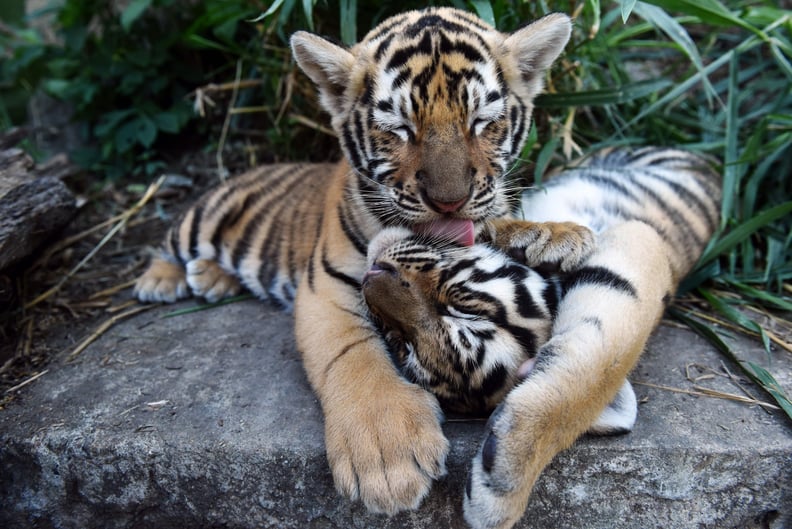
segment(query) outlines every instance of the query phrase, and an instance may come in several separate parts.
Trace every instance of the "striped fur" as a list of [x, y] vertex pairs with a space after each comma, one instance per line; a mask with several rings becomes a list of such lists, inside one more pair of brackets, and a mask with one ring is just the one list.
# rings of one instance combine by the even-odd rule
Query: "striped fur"
[[[574, 221], [593, 229], [597, 235], [597, 248], [569, 275], [562, 274], [563, 290], [548, 342], [540, 347], [525, 379], [512, 389], [489, 420], [481, 450], [473, 460], [464, 499], [464, 516], [472, 528], [510, 528], [522, 515], [537, 477], [550, 460], [587, 430], [610, 432], [630, 429], [630, 414], [619, 417], [619, 409], [635, 408], [635, 401], [624, 403], [633, 394], [625, 380], [684, 275], [692, 269], [718, 225], [721, 193], [720, 179], [703, 159], [681, 150], [646, 148], [630, 152], [625, 150], [596, 154], [580, 167], [565, 172], [541, 189], [525, 193], [522, 200], [523, 213], [534, 221]], [[506, 229], [493, 237], [497, 244], [513, 244], [520, 236], [502, 237]]]
[[[376, 236], [369, 248], [369, 270], [363, 281], [363, 297], [382, 328], [394, 357], [407, 378], [435, 393], [447, 410], [467, 412], [490, 412], [517, 380], [517, 371], [549, 339], [552, 321], [559, 302], [568, 291], [588, 284], [600, 284], [634, 295], [634, 286], [606, 267], [583, 266], [564, 273], [542, 266], [535, 270], [501, 250], [513, 250], [515, 241], [500, 241], [501, 249], [485, 244], [463, 247], [452, 243], [432, 241], [403, 229], [389, 229]], [[634, 151], [623, 150], [596, 154], [582, 167], [566, 171], [541, 190], [526, 192], [524, 206], [532, 218], [543, 217], [573, 219], [600, 233], [627, 221], [638, 220], [651, 226], [664, 240], [675, 283], [691, 269], [718, 223], [719, 181], [703, 160], [679, 150], [646, 148]], [[620, 410], [634, 417], [636, 410]]]
[[[260, 297], [273, 300], [287, 307], [292, 306], [298, 281], [314, 248], [322, 221], [323, 187], [335, 168], [326, 164], [285, 164], [260, 168], [230, 180], [207, 193], [175, 223], [164, 238], [162, 254], [136, 284], [136, 295], [143, 301], [174, 301], [193, 293], [212, 301], [238, 293], [241, 284]], [[173, 274], [162, 274], [160, 269], [173, 270]]]
[[407, 378], [437, 395], [444, 408], [451, 411], [481, 413], [490, 412], [515, 383], [518, 366], [536, 354], [538, 347], [549, 339], [552, 317], [561, 293], [561, 283], [553, 277], [546, 277], [488, 245], [479, 244], [469, 247], [427, 239], [399, 227], [382, 231], [372, 242], [369, 251], [370, 268], [363, 280], [362, 292], [372, 314], [381, 327], [395, 361]]
[[[178, 221], [165, 240], [163, 252], [136, 283], [136, 296], [143, 301], [172, 301], [193, 294], [212, 300], [232, 295], [245, 286], [262, 297], [294, 308], [297, 345], [302, 354], [307, 376], [323, 406], [327, 455], [337, 489], [348, 498], [359, 499], [371, 510], [390, 513], [417, 507], [435, 479], [444, 474], [449, 445], [441, 430], [439, 404], [431, 393], [403, 378], [388, 357], [386, 342], [371, 321], [360, 292], [369, 242], [386, 227], [418, 228], [428, 223], [458, 221], [471, 224], [496, 242], [525, 253], [526, 262], [557, 260], [563, 270], [571, 269], [591, 251], [589, 231], [565, 222], [542, 223], [508, 220], [507, 175], [527, 135], [535, 97], [541, 90], [544, 73], [570, 38], [571, 22], [565, 15], [552, 14], [508, 35], [498, 32], [470, 14], [450, 8], [431, 8], [386, 19], [352, 48], [344, 48], [314, 35], [299, 31], [291, 39], [293, 56], [315, 85], [346, 156], [335, 165], [284, 165], [258, 168], [211, 191]], [[607, 383], [565, 432], [578, 432], [577, 426], [599, 413], [616, 392]], [[557, 325], [578, 313], [564, 308], [570, 296], [561, 303], [548, 344], [555, 344]], [[512, 468], [534, 469], [533, 462], [517, 460]], [[655, 319], [649, 311], [639, 328], [646, 330]], [[505, 397], [508, 402], [523, 383]], [[611, 381], [624, 379], [620, 371]]]

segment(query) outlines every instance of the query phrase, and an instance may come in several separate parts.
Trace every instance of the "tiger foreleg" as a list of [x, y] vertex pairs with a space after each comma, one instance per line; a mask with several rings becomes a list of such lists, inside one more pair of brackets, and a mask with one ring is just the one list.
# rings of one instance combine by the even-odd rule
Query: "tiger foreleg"
[[596, 246], [594, 233], [587, 227], [571, 222], [538, 222], [516, 219], [496, 219], [489, 222], [483, 229], [480, 238], [507, 252], [517, 260], [531, 267], [549, 264], [556, 265], [562, 271], [572, 270], [592, 253]]
[[570, 446], [579, 436], [594, 426], [607, 406], [623, 387], [627, 375], [635, 364], [649, 336], [662, 315], [666, 301], [675, 287], [662, 240], [653, 229], [640, 222], [629, 222], [602, 234], [596, 252], [570, 277], [569, 290], [560, 305], [551, 340], [539, 349], [536, 362], [524, 381], [514, 388], [489, 420], [483, 445], [473, 460], [464, 499], [465, 518], [473, 528], [510, 528], [523, 515], [532, 489], [540, 473], [556, 454]]
[[441, 429], [442, 414], [437, 400], [431, 393], [405, 380], [396, 370], [387, 353], [381, 337], [370, 322], [357, 290], [322, 272], [322, 260], [317, 256], [314, 261], [317, 272], [313, 279], [303, 278], [298, 289], [295, 311], [297, 345], [302, 354], [308, 377], [320, 400], [324, 414], [326, 452], [337, 490], [350, 499], [360, 499], [370, 511], [392, 514], [401, 510], [417, 508], [430, 489], [433, 480], [445, 474], [445, 462], [449, 444]]

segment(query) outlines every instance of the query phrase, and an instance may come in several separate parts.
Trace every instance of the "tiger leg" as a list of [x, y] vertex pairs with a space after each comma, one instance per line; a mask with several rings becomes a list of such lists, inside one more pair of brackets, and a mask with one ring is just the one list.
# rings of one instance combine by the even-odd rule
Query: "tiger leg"
[[489, 221], [480, 235], [482, 239], [505, 251], [528, 266], [533, 267], [549, 263], [557, 263], [561, 271], [572, 270], [593, 252], [596, 246], [594, 233], [586, 227], [572, 222], [538, 222], [506, 218]]
[[[316, 252], [308, 271], [299, 284], [295, 306], [295, 333], [308, 378], [320, 400], [324, 415], [326, 452], [337, 490], [350, 499], [360, 499], [370, 511], [392, 514], [401, 510], [416, 508], [430, 489], [433, 480], [445, 475], [445, 460], [450, 446], [441, 429], [442, 413], [435, 396], [400, 376], [390, 359], [380, 336], [371, 323], [357, 287], [351, 285], [350, 272], [329, 267], [329, 262], [344, 262], [340, 259], [324, 258], [322, 250]], [[340, 255], [354, 255], [354, 249], [339, 250]], [[366, 265], [363, 261], [359, 276], [362, 277]], [[318, 248], [324, 248], [324, 242], [320, 240]]]
[[627, 375], [634, 366], [649, 336], [661, 317], [666, 302], [675, 288], [663, 242], [657, 233], [647, 225], [634, 220], [603, 233], [598, 242], [598, 249], [581, 267], [560, 305], [552, 337], [539, 351], [536, 364], [524, 381], [514, 388], [488, 422], [484, 443], [472, 463], [464, 499], [464, 516], [472, 528], [510, 528], [522, 516], [537, 477], [555, 455], [566, 448], [591, 427], [623, 386]]

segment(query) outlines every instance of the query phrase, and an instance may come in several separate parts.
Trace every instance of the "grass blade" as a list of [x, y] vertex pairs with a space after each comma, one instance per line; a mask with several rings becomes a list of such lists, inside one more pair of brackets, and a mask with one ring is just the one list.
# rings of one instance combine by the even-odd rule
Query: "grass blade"
[[[699, 73], [703, 72], [704, 66], [696, 45], [688, 33], [683, 26], [661, 8], [645, 3], [637, 3], [635, 10], [636, 14], [645, 19], [664, 33], [679, 46], [694, 65]], [[706, 75], [701, 75], [702, 83], [704, 87], [708, 102], [711, 105], [713, 98], [718, 98], [717, 93]]]
[[573, 93], [543, 94], [536, 98], [536, 106], [544, 108], [560, 107], [597, 106], [620, 104], [645, 97], [658, 92], [671, 85], [671, 81], [664, 79], [642, 81], [623, 85], [612, 89], [592, 90]]
[[708, 248], [705, 254], [700, 261], [700, 267], [708, 263], [719, 256], [727, 253], [742, 242], [762, 228], [779, 219], [784, 217], [792, 212], [792, 201], [788, 201], [756, 215], [730, 231], [729, 233], [721, 238], [714, 244]]
[[792, 405], [789, 398], [771, 374], [765, 369], [750, 362], [745, 362], [739, 359], [733, 350], [720, 336], [716, 331], [712, 328], [689, 316], [682, 311], [672, 307], [669, 311], [676, 319], [681, 321], [692, 330], [707, 340], [733, 362], [740, 367], [750, 380], [767, 392], [776, 401], [786, 414], [788, 418], [792, 421]]

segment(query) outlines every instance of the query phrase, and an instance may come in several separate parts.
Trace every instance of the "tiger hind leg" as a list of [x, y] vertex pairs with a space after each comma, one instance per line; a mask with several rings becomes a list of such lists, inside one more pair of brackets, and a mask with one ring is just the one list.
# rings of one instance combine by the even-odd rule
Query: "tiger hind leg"
[[207, 259], [194, 259], [187, 262], [185, 266], [164, 258], [154, 258], [146, 271], [137, 281], [134, 288], [134, 294], [141, 302], [154, 303], [159, 302], [172, 303], [193, 295], [204, 298], [211, 303], [237, 294], [243, 289], [237, 278], [224, 270], [216, 261]]
[[186, 271], [181, 264], [162, 258], [154, 258], [146, 271], [136, 282], [133, 293], [136, 298], [142, 302], [153, 303], [159, 302], [172, 303], [189, 296], [190, 292], [187, 282]]

